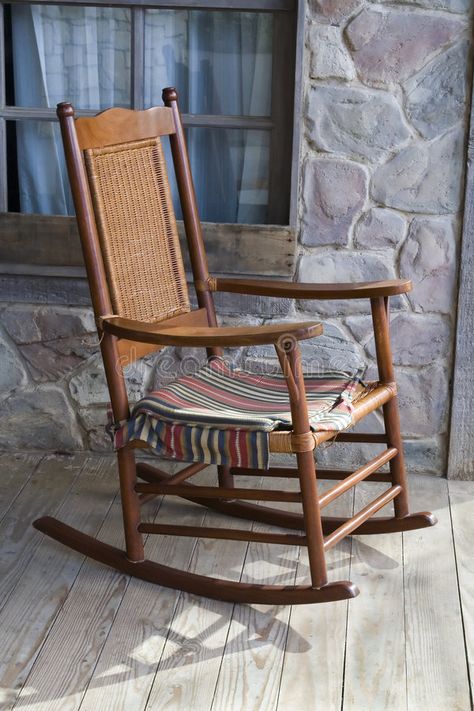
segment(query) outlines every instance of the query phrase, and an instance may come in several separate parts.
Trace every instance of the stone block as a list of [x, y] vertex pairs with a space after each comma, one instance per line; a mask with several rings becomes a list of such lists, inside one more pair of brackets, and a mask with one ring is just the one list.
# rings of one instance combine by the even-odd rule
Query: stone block
[[402, 248], [400, 258], [400, 271], [403, 276], [413, 281], [413, 291], [407, 295], [414, 310], [419, 312], [430, 311], [445, 313], [453, 313], [455, 308], [457, 265], [457, 226], [451, 217], [420, 218], [412, 220], [408, 237]]
[[28, 383], [28, 375], [19, 352], [8, 336], [0, 331], [0, 391], [1, 397], [17, 388], [24, 386]]
[[446, 432], [449, 403], [449, 373], [444, 365], [434, 364], [422, 368], [396, 369], [396, 375], [399, 397], [401, 428], [403, 436], [412, 437], [418, 437], [422, 435], [433, 436]]
[[352, 14], [362, 4], [362, 0], [309, 0], [310, 13], [313, 18], [321, 22], [325, 22], [334, 25], [339, 24]]
[[469, 42], [465, 40], [450, 48], [430, 62], [419, 72], [404, 84], [404, 89], [406, 97], [406, 111], [412, 123], [424, 138], [431, 139], [443, 133], [463, 118], [466, 106], [467, 77]]
[[107, 412], [105, 407], [92, 408], [79, 408], [78, 413], [79, 421], [86, 432], [87, 440], [87, 448], [92, 451], [98, 452], [111, 453], [113, 450], [113, 445], [111, 439], [106, 431], [107, 419]]
[[[91, 354], [84, 348], [80, 339], [64, 339], [59, 342], [59, 348], [54, 347], [58, 342], [34, 343], [19, 346], [19, 350], [28, 364], [30, 372], [34, 380], [39, 382], [54, 381], [59, 380], [80, 366]], [[67, 347], [69, 352], [65, 352]]]
[[310, 130], [310, 139], [314, 141], [317, 147], [326, 151], [342, 153], [351, 157], [373, 160], [378, 160], [404, 143], [411, 135], [403, 117], [402, 111], [394, 96], [385, 91], [333, 86], [329, 87], [317, 86], [310, 90], [307, 109], [307, 119]]
[[[449, 357], [451, 342], [451, 326], [447, 318], [437, 314], [417, 314], [404, 312], [393, 315], [390, 326], [393, 360], [396, 365], [416, 366], [427, 365], [438, 359]], [[366, 347], [370, 357], [375, 358], [375, 344], [372, 337], [368, 342]]]
[[24, 390], [15, 392], [5, 399], [2, 404], [2, 426], [0, 430], [0, 448], [9, 449], [36, 449], [73, 451], [83, 449], [83, 439], [74, 413], [63, 391], [59, 387], [48, 385], [40, 389]]
[[393, 159], [376, 169], [373, 179], [371, 192], [374, 200], [383, 205], [409, 212], [416, 212], [436, 214], [444, 214], [455, 213], [460, 209], [462, 192], [464, 133], [462, 129], [456, 128], [437, 140], [424, 143], [417, 143], [401, 150]]
[[311, 48], [310, 71], [310, 76], [314, 78], [336, 78], [350, 80], [355, 79], [355, 70], [350, 56], [342, 40], [341, 32], [337, 27], [330, 25], [318, 25], [314, 24], [310, 27], [309, 36], [309, 45]]
[[404, 81], [422, 67], [430, 56], [452, 40], [464, 29], [464, 25], [460, 20], [448, 16], [403, 10], [392, 8], [385, 10], [365, 8], [351, 21], [346, 30], [356, 68], [362, 80], [388, 83]]
[[[391, 279], [396, 278], [393, 260], [375, 253], [346, 250], [333, 250], [333, 251], [302, 256], [299, 264], [298, 281], [305, 282], [329, 282], [352, 282]], [[298, 301], [298, 307], [303, 311], [323, 315], [370, 313], [370, 305], [367, 299], [353, 300], [309, 301]]]
[[304, 203], [303, 222], [301, 241], [304, 245], [313, 246], [335, 244], [346, 245], [349, 238], [349, 232], [354, 219], [363, 207], [367, 197], [368, 183], [368, 174], [363, 166], [350, 161], [326, 158], [315, 158], [307, 161], [304, 168], [303, 205]]
[[[347, 335], [339, 325], [326, 321], [324, 321], [324, 334], [315, 338], [300, 342], [301, 355], [304, 373], [309, 376], [313, 375], [317, 376], [324, 372], [333, 370], [349, 372], [354, 374], [365, 369], [365, 362], [362, 351]], [[265, 346], [253, 346], [248, 349], [243, 359], [243, 367], [253, 372], [274, 373], [280, 373], [281, 369], [273, 345]]]
[[364, 213], [355, 227], [355, 237], [354, 242], [357, 247], [372, 249], [396, 248], [405, 236], [407, 225], [405, 219], [399, 214], [387, 209], [379, 208], [372, 208], [368, 212]]
[[[93, 357], [80, 368], [69, 381], [69, 391], [75, 402], [82, 408], [97, 405], [105, 405], [110, 401], [102, 361], [99, 355]], [[149, 359], [145, 358], [137, 361], [124, 369], [127, 390], [130, 402], [134, 402], [141, 398], [149, 388], [151, 382], [152, 370]]]
[[439, 476], [445, 476], [447, 460], [447, 437], [442, 435], [431, 439], [416, 439], [404, 441], [404, 450], [407, 469], [409, 473], [429, 474]]
[[[420, 7], [436, 10], [444, 10], [456, 13], [468, 13], [472, 5], [470, 0], [399, 0], [399, 3], [407, 6]], [[393, 0], [370, 0], [373, 2], [378, 3], [392, 3]]]
[[363, 345], [373, 336], [373, 324], [371, 315], [356, 315], [347, 317], [344, 321], [345, 326], [350, 330], [357, 342]]
[[19, 344], [23, 344], [52, 341], [96, 333], [96, 328], [92, 311], [88, 309], [60, 306], [43, 306], [39, 307], [33, 304], [19, 304], [5, 308], [1, 318], [4, 326], [13, 340]]

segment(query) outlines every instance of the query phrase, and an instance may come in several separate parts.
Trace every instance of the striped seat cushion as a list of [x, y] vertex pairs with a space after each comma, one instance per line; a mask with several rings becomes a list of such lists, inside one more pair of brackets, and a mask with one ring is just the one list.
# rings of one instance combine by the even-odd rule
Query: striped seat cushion
[[[287, 388], [283, 374], [267, 375], [255, 374], [236, 369], [220, 358], [214, 358], [193, 375], [182, 376], [172, 383], [148, 395], [136, 404], [129, 420], [118, 429], [115, 435], [115, 447], [119, 448], [131, 440], [145, 441], [157, 453], [180, 460], [212, 463], [233, 466], [267, 468], [269, 456], [268, 433], [276, 429], [291, 430], [291, 415]], [[311, 426], [314, 431], [339, 431], [351, 426], [354, 396], [361, 391], [360, 377], [337, 371], [304, 378]]]

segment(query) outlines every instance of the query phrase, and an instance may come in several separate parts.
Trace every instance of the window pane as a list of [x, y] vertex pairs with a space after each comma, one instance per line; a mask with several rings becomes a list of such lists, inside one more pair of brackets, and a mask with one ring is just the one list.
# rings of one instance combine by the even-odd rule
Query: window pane
[[40, 5], [12, 4], [11, 22], [14, 98], [14, 105], [33, 107], [55, 107], [59, 101], [69, 101], [79, 108], [101, 109], [111, 106], [130, 106], [131, 56], [131, 18], [129, 9], [120, 8]]
[[68, 181], [60, 133], [59, 124], [55, 122], [26, 120], [27, 121], [8, 122], [9, 146], [16, 145], [16, 152], [12, 150], [8, 152], [9, 210], [27, 213], [62, 215], [75, 214]]
[[[212, 222], [260, 224], [267, 221], [270, 133], [263, 131], [233, 129], [189, 128], [186, 133], [189, 153], [201, 219]], [[59, 127], [56, 122], [27, 120], [13, 122], [8, 122], [9, 146], [16, 146], [16, 151], [9, 151], [9, 210], [27, 213], [65, 215], [75, 213], [68, 181]], [[168, 171], [178, 220], [181, 216], [168, 139], [164, 138], [163, 142], [168, 165]]]
[[167, 86], [175, 86], [179, 93], [181, 110], [186, 113], [258, 116], [269, 116], [271, 111], [271, 97], [273, 18], [270, 13], [188, 10], [147, 10], [145, 16], [145, 106], [161, 104], [161, 90]]
[[268, 201], [270, 133], [265, 131], [232, 129], [190, 128], [187, 132], [188, 147], [201, 219], [210, 222], [260, 224], [267, 222], [267, 207]]

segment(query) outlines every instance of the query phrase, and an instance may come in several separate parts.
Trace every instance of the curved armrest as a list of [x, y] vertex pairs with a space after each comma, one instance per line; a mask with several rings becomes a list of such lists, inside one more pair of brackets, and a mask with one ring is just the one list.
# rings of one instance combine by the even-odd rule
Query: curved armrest
[[193, 347], [234, 346], [239, 346], [277, 343], [284, 335], [294, 340], [302, 340], [321, 335], [323, 328], [320, 323], [312, 322], [307, 322], [276, 324], [262, 326], [226, 327], [167, 327], [159, 323], [148, 323], [120, 317], [106, 317], [101, 322], [101, 330], [124, 339], [160, 345], [187, 346]]
[[368, 282], [340, 283], [299, 283], [270, 280], [214, 278], [213, 283], [215, 291], [250, 294], [263, 296], [284, 297], [298, 299], [311, 299], [322, 300], [372, 298], [398, 295], [412, 290], [411, 280], [388, 280]]

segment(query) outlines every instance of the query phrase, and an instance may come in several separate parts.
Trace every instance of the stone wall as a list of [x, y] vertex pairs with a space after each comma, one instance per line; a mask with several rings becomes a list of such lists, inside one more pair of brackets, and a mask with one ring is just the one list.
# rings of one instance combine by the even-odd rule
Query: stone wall
[[[311, 0], [307, 11], [303, 131], [298, 219], [299, 244], [295, 279], [306, 281], [344, 281], [402, 277], [412, 278], [415, 288], [409, 296], [393, 299], [393, 341], [408, 461], [412, 470], [443, 474], [445, 466], [456, 302], [467, 100], [469, 80], [469, 0], [421, 0], [396, 4], [340, 0]], [[104, 429], [107, 394], [92, 316], [82, 289], [33, 278], [27, 286], [20, 279], [12, 288], [11, 298], [0, 305], [0, 386], [3, 408], [0, 448], [88, 449], [103, 451], [111, 448]], [[374, 348], [367, 302], [315, 303], [219, 295], [217, 300], [223, 323], [263, 323], [273, 317], [286, 319], [322, 317], [326, 335], [303, 346], [306, 369], [347, 368], [354, 370], [366, 365], [368, 378], [375, 376]], [[188, 372], [202, 359], [202, 353], [168, 349], [157, 358], [147, 358], [128, 369], [127, 378], [132, 401], [147, 390], [170, 379], [176, 371]], [[253, 369], [277, 367], [271, 348], [260, 347], [231, 352], [235, 362]], [[320, 460], [335, 463], [349, 446], [340, 444], [323, 449]], [[363, 427], [381, 432], [380, 416], [372, 415]], [[350, 461], [355, 463], [366, 454], [363, 445], [350, 450]]]

